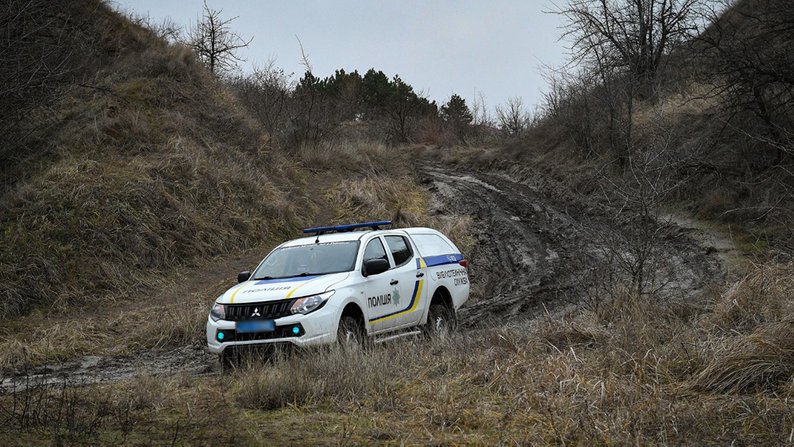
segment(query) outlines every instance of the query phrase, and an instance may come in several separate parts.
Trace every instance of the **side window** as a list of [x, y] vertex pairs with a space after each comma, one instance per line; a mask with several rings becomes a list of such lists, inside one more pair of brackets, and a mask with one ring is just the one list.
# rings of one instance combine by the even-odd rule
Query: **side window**
[[379, 238], [375, 238], [368, 243], [366, 247], [364, 252], [363, 261], [367, 261], [373, 259], [377, 259], [381, 258], [387, 260], [388, 260], [387, 255], [381, 242]]
[[456, 253], [459, 251], [453, 247], [439, 236], [431, 234], [412, 234], [412, 237], [423, 257], [424, 256], [433, 256]]
[[396, 266], [400, 266], [411, 260], [413, 256], [410, 246], [403, 236], [386, 236], [385, 238], [393, 257]]

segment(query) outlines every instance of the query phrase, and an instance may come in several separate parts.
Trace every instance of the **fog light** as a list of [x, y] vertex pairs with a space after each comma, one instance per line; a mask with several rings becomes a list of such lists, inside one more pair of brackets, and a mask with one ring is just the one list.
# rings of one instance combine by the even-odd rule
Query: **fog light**
[[300, 328], [297, 326], [293, 326], [292, 331], [294, 335], [298, 335], [300, 332]]
[[218, 332], [217, 337], [218, 340], [221, 341], [225, 338], [225, 334], [222, 332]]

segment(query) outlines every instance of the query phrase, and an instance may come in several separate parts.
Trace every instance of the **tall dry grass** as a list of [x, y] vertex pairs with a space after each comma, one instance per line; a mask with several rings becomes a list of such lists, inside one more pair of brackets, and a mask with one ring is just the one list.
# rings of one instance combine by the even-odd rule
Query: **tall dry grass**
[[[653, 300], [628, 296], [611, 296], [597, 309], [578, 309], [513, 326], [472, 331], [442, 342], [407, 341], [382, 345], [364, 354], [333, 351], [306, 352], [233, 373], [236, 403], [251, 410], [355, 415], [356, 420], [384, 418], [397, 421], [386, 428], [376, 424], [364, 424], [359, 433], [366, 439], [367, 430], [385, 430], [388, 438], [417, 444], [432, 439], [452, 443], [502, 443], [587, 445], [626, 444], [661, 445], [738, 443], [748, 445], [782, 445], [788, 441], [794, 420], [791, 404], [793, 384], [790, 313], [777, 311], [790, 305], [790, 293], [767, 295], [759, 313], [778, 316], [757, 324], [738, 340], [713, 323], [721, 318], [720, 311], [725, 296], [703, 296], [703, 304], [684, 311]], [[753, 272], [739, 286], [743, 294], [767, 293], [770, 280], [779, 286], [790, 283], [790, 268], [765, 267]]]
[[[728, 292], [702, 296], [699, 305], [684, 311], [654, 300], [612, 294], [596, 309], [570, 309], [522, 323], [465, 332], [444, 340], [409, 339], [376, 345], [365, 353], [328, 349], [304, 350], [267, 359], [252, 357], [221, 377], [140, 378], [80, 394], [82, 409], [72, 427], [86, 427], [102, 408], [129, 411], [127, 419], [139, 422], [127, 428], [129, 439], [173, 433], [175, 420], [182, 418], [188, 439], [197, 442], [231, 435], [227, 423], [233, 423], [235, 437], [252, 442], [293, 443], [302, 439], [312, 443], [388, 444], [647, 445], [785, 445], [792, 441], [794, 385], [790, 357], [790, 288], [793, 266], [761, 266]], [[754, 315], [765, 315], [764, 320], [732, 332], [724, 323], [722, 311], [724, 303], [771, 290], [782, 292], [767, 296]], [[6, 425], [13, 433], [53, 433], [57, 412], [40, 412], [39, 422], [20, 412], [22, 407], [15, 407], [16, 421]], [[117, 436], [124, 425], [103, 417], [90, 436]], [[57, 404], [57, 390], [49, 397], [34, 389], [28, 397]], [[0, 403], [25, 400], [24, 392], [20, 397], [0, 396]], [[72, 440], [87, 439], [76, 429]]]

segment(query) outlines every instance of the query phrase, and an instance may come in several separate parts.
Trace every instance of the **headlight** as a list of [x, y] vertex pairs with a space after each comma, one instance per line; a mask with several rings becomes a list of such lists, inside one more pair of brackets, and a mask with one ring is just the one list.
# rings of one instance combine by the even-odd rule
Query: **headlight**
[[211, 310], [210, 315], [213, 321], [217, 321], [225, 318], [225, 305], [215, 302]]
[[290, 309], [293, 314], [307, 314], [320, 308], [334, 293], [334, 291], [329, 291], [324, 293], [297, 299]]

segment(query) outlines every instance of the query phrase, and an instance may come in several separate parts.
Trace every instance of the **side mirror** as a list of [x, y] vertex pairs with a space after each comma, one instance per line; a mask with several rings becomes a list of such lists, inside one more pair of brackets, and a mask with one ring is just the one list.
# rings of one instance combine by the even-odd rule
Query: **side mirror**
[[365, 276], [376, 275], [384, 272], [388, 270], [390, 266], [388, 260], [377, 258], [364, 261], [363, 268], [363, 275]]
[[251, 272], [249, 271], [244, 271], [239, 273], [238, 273], [237, 277], [238, 283], [240, 283], [248, 280], [251, 276]]

